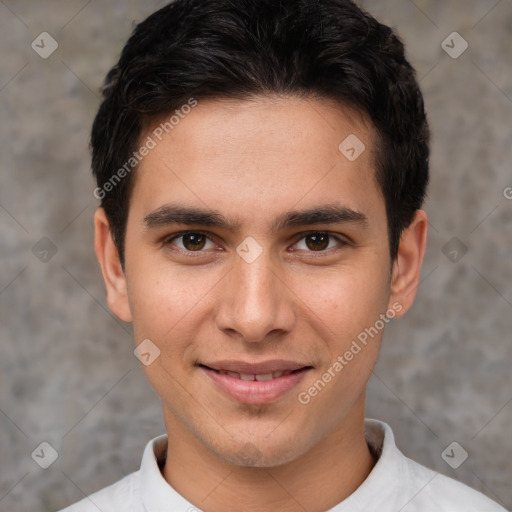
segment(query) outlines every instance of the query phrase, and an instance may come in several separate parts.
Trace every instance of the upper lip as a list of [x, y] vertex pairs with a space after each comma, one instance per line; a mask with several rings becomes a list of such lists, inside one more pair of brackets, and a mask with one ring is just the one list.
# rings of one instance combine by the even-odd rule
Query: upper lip
[[215, 370], [222, 370], [246, 374], [264, 374], [282, 371], [292, 371], [312, 366], [301, 363], [287, 360], [268, 360], [266, 361], [253, 363], [244, 361], [228, 360], [221, 361], [205, 362], [200, 364]]

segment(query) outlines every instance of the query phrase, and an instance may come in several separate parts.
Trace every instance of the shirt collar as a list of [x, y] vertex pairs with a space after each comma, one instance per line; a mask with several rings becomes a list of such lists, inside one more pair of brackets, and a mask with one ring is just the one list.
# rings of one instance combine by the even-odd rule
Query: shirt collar
[[377, 510], [384, 512], [399, 510], [394, 508], [397, 491], [397, 487], [402, 480], [404, 457], [396, 446], [394, 437], [391, 427], [386, 423], [372, 419], [365, 419], [365, 438], [372, 452], [378, 459], [371, 472], [361, 485], [347, 498], [327, 512], [350, 512], [370, 510]]
[[167, 443], [168, 439], [166, 433], [151, 440], [146, 446], [144, 452], [140, 469], [140, 479], [142, 503], [147, 512], [169, 512], [170, 509], [174, 512], [199, 512], [193, 505], [186, 500], [171, 486], [167, 482], [160, 471], [159, 462], [162, 464], [166, 457]]

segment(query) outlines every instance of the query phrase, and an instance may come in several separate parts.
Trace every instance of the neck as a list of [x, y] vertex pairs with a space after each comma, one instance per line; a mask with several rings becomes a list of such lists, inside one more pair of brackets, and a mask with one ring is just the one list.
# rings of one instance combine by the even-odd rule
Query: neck
[[349, 416], [334, 430], [323, 438], [306, 453], [289, 463], [274, 467], [246, 467], [232, 465], [221, 459], [209, 450], [168, 411], [163, 410], [169, 439], [166, 463], [162, 471], [165, 480], [186, 499], [198, 507], [209, 512], [232, 512], [242, 510], [249, 512], [261, 512], [278, 509], [282, 512], [323, 511], [330, 509], [353, 493], [368, 476], [376, 462], [370, 452], [364, 436], [364, 395], [350, 412]]

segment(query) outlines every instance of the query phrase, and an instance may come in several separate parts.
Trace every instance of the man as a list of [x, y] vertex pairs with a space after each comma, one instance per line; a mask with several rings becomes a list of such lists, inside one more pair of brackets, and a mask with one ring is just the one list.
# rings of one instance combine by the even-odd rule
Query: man
[[104, 98], [92, 130], [93, 169], [98, 185], [94, 193], [102, 203], [95, 216], [95, 247], [105, 281], [109, 306], [120, 319], [133, 323], [137, 352], [149, 381], [161, 398], [167, 434], [148, 442], [139, 471], [67, 508], [67, 512], [283, 511], [389, 512], [440, 511], [490, 512], [504, 510], [479, 493], [409, 460], [397, 450], [389, 425], [364, 418], [365, 388], [375, 363], [385, 324], [407, 312], [414, 300], [426, 245], [427, 217], [421, 208], [428, 179], [428, 127], [421, 94], [402, 45], [392, 31], [346, 0], [177, 0], [155, 13], [137, 27], [105, 82]]

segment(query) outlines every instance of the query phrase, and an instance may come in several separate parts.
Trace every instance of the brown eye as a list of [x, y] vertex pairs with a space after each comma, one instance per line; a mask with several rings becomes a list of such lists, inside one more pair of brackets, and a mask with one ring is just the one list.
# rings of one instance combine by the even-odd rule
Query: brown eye
[[314, 251], [323, 250], [328, 247], [329, 243], [330, 236], [325, 233], [315, 233], [306, 236], [305, 238], [306, 242], [306, 246], [310, 249]]
[[206, 241], [206, 236], [198, 233], [193, 233], [191, 234], [187, 234], [183, 236], [183, 243], [184, 247], [188, 250], [194, 251], [203, 249]]
[[330, 254], [348, 244], [342, 237], [326, 232], [310, 232], [303, 234], [301, 239], [295, 244], [295, 250], [298, 250], [308, 252], [325, 252], [326, 254]]
[[199, 232], [186, 232], [169, 238], [165, 243], [170, 245], [174, 245], [183, 251], [194, 252], [200, 252], [204, 249], [212, 249], [215, 245], [206, 234]]

